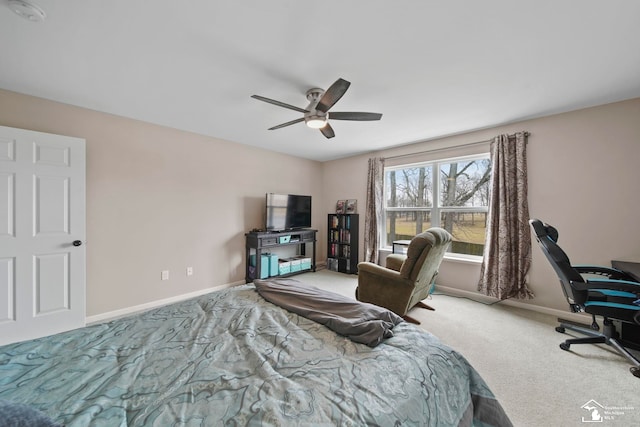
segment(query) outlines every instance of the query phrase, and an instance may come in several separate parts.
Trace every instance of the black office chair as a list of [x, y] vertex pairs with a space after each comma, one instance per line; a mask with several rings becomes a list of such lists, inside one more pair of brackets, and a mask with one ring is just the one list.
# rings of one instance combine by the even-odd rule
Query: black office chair
[[[591, 330], [561, 319], [556, 331], [564, 334], [566, 328], [588, 336], [584, 338], [568, 339], [559, 346], [564, 350], [569, 350], [571, 344], [594, 343], [602, 343], [612, 346], [634, 364], [629, 370], [635, 377], [640, 377], [640, 361], [625, 348], [619, 339], [619, 335], [612, 320], [620, 321], [640, 325], [640, 284], [627, 274], [617, 269], [597, 266], [579, 265], [571, 265], [569, 258], [557, 244], [558, 233], [555, 228], [536, 219], [531, 219], [529, 223], [533, 229], [541, 248], [557, 274], [572, 312], [585, 312], [592, 315]], [[599, 332], [599, 327], [595, 316], [603, 316], [603, 331]]]

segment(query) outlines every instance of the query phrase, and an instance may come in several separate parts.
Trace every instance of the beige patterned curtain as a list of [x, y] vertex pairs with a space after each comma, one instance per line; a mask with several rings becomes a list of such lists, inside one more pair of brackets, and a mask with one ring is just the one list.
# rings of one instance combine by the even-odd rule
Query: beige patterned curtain
[[526, 275], [530, 267], [531, 259], [531, 239], [528, 221], [529, 217], [527, 190], [527, 166], [526, 155], [527, 133], [520, 132], [513, 135], [499, 135], [491, 143], [490, 153], [492, 166], [491, 191], [487, 224], [487, 231], [478, 290], [484, 294], [501, 300], [509, 298], [525, 299], [535, 297], [526, 284]]
[[364, 237], [365, 255], [365, 260], [369, 262], [378, 263], [383, 199], [384, 158], [370, 158], [368, 164], [368, 179], [367, 186]]

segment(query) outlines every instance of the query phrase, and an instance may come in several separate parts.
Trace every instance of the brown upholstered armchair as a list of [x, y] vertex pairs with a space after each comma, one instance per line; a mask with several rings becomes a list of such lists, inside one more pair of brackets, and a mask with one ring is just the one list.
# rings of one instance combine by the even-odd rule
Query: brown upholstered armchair
[[415, 306], [433, 309], [420, 301], [428, 297], [445, 252], [452, 239], [451, 235], [443, 228], [433, 227], [414, 237], [408, 246], [407, 255], [393, 254], [386, 257], [386, 268], [370, 262], [362, 262], [358, 264], [358, 287], [356, 291], [356, 298], [360, 301], [374, 304], [388, 309], [403, 317], [407, 321], [419, 324], [417, 320], [407, 316], [407, 312]]

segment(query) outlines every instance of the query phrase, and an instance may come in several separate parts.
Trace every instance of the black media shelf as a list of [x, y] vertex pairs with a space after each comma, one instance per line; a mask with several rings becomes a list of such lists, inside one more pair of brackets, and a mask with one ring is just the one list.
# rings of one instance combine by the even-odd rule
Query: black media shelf
[[328, 214], [328, 218], [327, 257], [327, 269], [349, 274], [357, 274], [358, 256], [359, 228], [359, 214]]
[[[302, 256], [306, 256], [306, 245], [309, 243], [312, 247], [312, 253], [310, 259], [311, 263], [309, 268], [286, 274], [278, 274], [279, 277], [286, 277], [311, 271], [316, 272], [316, 238], [317, 230], [309, 229], [303, 229], [301, 230], [296, 230], [277, 232], [251, 232], [245, 234], [246, 242], [246, 262], [245, 279], [246, 283], [250, 283], [256, 278], [262, 277], [262, 267], [261, 256], [268, 253], [275, 248], [296, 245], [298, 246], [298, 253]], [[252, 250], [255, 257], [255, 266], [251, 266], [251, 262]]]

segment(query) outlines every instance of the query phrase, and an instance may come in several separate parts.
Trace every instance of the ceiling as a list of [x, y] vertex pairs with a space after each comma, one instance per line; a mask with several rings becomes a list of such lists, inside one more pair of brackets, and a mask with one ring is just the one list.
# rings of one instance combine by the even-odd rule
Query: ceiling
[[[627, 0], [537, 1], [326, 0], [318, 2], [291, 0], [195, 0], [185, 1], [75, 0], [31, 0], [46, 12], [46, 21], [33, 24], [10, 11], [5, 0], [0, 0], [0, 88], [315, 160], [324, 161], [640, 96], [640, 2]], [[249, 98], [256, 94], [306, 108], [305, 92], [312, 87], [326, 88], [340, 77], [352, 82], [348, 91], [332, 110], [383, 113], [381, 122], [332, 121], [336, 137], [329, 139], [300, 123], [277, 130], [267, 128], [301, 117], [301, 113]]]

